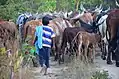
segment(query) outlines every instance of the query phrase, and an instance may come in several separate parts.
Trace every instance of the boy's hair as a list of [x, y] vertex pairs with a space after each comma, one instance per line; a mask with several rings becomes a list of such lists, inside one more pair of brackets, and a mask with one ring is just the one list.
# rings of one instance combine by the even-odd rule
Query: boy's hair
[[48, 25], [50, 20], [51, 20], [53, 19], [49, 16], [44, 16], [42, 19], [42, 24], [44, 25]]

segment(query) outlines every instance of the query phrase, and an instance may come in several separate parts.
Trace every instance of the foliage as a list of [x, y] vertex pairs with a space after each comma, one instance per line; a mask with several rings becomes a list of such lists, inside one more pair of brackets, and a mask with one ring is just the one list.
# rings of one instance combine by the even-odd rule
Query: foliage
[[28, 42], [30, 39], [30, 37], [27, 37], [25, 41], [26, 42], [22, 44], [22, 49], [21, 50], [23, 58], [22, 67], [29, 66], [31, 64], [32, 60], [32, 59], [36, 57], [35, 55], [36, 55], [35, 51], [35, 47], [30, 45]]
[[89, 7], [87, 8], [94, 6], [101, 4], [101, 3], [105, 5], [105, 6], [108, 5], [115, 6], [114, 3], [115, 5], [115, 0], [0, 0], [0, 18], [7, 20], [11, 19], [12, 20], [15, 22], [18, 16], [18, 12], [22, 13], [25, 12], [30, 12], [32, 13], [41, 12], [39, 13], [43, 12], [47, 12], [60, 11], [66, 11], [75, 10], [75, 9], [80, 7], [78, 6], [82, 3], [86, 6], [84, 7]]
[[106, 71], [101, 71], [103, 72], [97, 71], [93, 74], [93, 75], [91, 79], [108, 79], [108, 72]]

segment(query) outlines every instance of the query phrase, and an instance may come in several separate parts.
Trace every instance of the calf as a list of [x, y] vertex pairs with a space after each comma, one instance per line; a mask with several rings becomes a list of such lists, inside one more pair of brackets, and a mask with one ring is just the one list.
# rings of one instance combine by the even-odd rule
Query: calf
[[[95, 49], [97, 44], [100, 42], [101, 39], [100, 35], [97, 34], [94, 34], [94, 33], [83, 32], [83, 31], [81, 31], [77, 33], [77, 35], [75, 39], [75, 42], [78, 43], [78, 52], [79, 52], [78, 54], [79, 54], [79, 56], [81, 56], [82, 57], [83, 56], [85, 58], [85, 60], [88, 60], [88, 56], [89, 56], [89, 59], [92, 63], [95, 57]], [[81, 52], [82, 46], [84, 47], [84, 52], [83, 53]], [[93, 52], [88, 52], [88, 50]], [[87, 55], [89, 55], [87, 56]]]

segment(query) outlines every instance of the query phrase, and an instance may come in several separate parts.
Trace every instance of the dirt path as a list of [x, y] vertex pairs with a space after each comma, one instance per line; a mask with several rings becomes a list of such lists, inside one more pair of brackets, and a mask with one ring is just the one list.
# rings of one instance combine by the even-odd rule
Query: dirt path
[[[50, 72], [52, 72], [48, 75], [44, 76], [44, 75], [40, 73], [41, 68], [39, 67], [40, 68], [35, 68], [31, 71], [33, 71], [35, 76], [34, 75], [34, 79], [73, 79], [71, 78], [76, 79], [80, 79], [82, 78], [77, 77], [78, 78], [74, 77], [73, 76], [73, 75], [76, 76], [75, 72], [72, 72], [74, 71], [69, 69], [69, 68], [70, 67], [65, 64], [59, 65], [58, 64], [58, 63], [52, 60], [52, 57], [51, 59], [51, 67]], [[96, 56], [96, 61], [95, 61], [97, 69], [104, 70], [108, 71], [110, 76], [113, 77], [110, 79], [119, 79], [119, 73], [118, 75], [119, 71], [119, 68], [115, 67], [114, 63], [113, 65], [108, 65], [107, 66], [106, 61], [102, 60], [99, 55], [97, 58]], [[86, 79], [87, 78], [83, 78], [82, 79]]]
[[50, 63], [51, 61], [50, 65], [51, 64], [50, 70], [50, 74], [46, 75], [41, 74], [40, 72], [41, 68], [40, 67], [38, 68], [34, 68], [34, 71], [33, 71], [35, 75], [35, 79], [62, 79], [61, 76], [62, 78], [62, 74], [64, 70], [68, 68], [65, 64], [63, 64], [59, 66], [57, 62], [53, 61], [53, 59], [52, 57]]
[[115, 66], [115, 61], [113, 65], [108, 65], [107, 66], [106, 61], [105, 61], [100, 58], [100, 56], [96, 58], [96, 64], [100, 70], [101, 69], [108, 71], [109, 75], [113, 78], [111, 79], [119, 79], [119, 68]]

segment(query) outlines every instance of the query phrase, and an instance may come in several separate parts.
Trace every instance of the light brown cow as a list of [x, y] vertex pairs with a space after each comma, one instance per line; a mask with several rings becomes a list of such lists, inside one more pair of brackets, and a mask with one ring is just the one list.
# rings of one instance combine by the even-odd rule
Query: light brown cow
[[[95, 50], [96, 46], [100, 41], [100, 35], [92, 33], [90, 33], [81, 31], [79, 32], [78, 32], [76, 37], [76, 41], [78, 44], [78, 49], [79, 53], [78, 53], [80, 57], [84, 57], [87, 63], [87, 59], [88, 60], [92, 62], [94, 61], [95, 55], [96, 54]], [[80, 51], [82, 50], [82, 47], [84, 47], [84, 52]]]
[[31, 45], [34, 39], [34, 35], [36, 26], [38, 26], [42, 25], [42, 20], [32, 20], [30, 21], [29, 21], [25, 24], [24, 29], [24, 39], [25, 41], [27, 37], [30, 36], [31, 36], [31, 40], [29, 41]]

